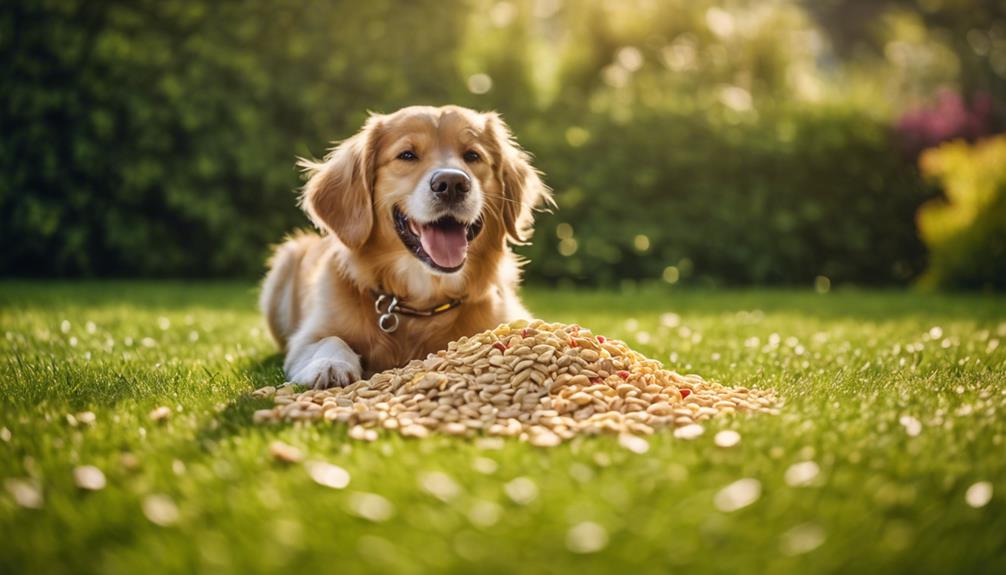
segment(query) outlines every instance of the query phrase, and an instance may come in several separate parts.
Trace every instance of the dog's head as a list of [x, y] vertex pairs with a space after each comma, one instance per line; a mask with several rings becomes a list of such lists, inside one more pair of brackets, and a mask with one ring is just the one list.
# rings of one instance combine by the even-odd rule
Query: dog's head
[[458, 286], [449, 279], [485, 275], [509, 242], [523, 242], [530, 231], [533, 207], [548, 198], [548, 191], [498, 115], [451, 106], [443, 107], [408, 107], [388, 115], [372, 115], [360, 132], [337, 146], [322, 163], [301, 162], [310, 175], [302, 200], [304, 209], [318, 226], [336, 235], [351, 250], [364, 253], [375, 270], [413, 277], [424, 275]]

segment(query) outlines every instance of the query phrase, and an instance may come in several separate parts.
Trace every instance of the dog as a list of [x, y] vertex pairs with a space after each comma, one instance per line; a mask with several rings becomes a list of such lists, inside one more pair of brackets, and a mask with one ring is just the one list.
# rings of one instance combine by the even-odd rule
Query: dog
[[510, 248], [526, 241], [531, 232], [534, 209], [543, 204], [552, 205], [551, 192], [497, 113], [481, 113], [455, 106], [433, 107], [413, 106], [386, 115], [372, 114], [359, 132], [332, 149], [322, 162], [299, 160], [308, 178], [301, 197], [301, 206], [321, 233], [299, 232], [274, 249], [261, 290], [260, 304], [272, 336], [285, 353], [284, 370], [288, 381], [318, 389], [347, 385], [369, 374], [399, 366], [445, 348], [449, 342], [529, 315], [517, 294], [522, 263]]

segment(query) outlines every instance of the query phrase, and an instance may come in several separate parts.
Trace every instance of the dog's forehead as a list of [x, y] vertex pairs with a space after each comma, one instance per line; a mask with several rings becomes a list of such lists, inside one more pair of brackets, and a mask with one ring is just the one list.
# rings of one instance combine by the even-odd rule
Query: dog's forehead
[[485, 116], [462, 108], [406, 108], [392, 115], [389, 119], [389, 129], [402, 137], [413, 136], [427, 137], [443, 146], [451, 146], [459, 142], [466, 142], [476, 140], [484, 133], [486, 126]]

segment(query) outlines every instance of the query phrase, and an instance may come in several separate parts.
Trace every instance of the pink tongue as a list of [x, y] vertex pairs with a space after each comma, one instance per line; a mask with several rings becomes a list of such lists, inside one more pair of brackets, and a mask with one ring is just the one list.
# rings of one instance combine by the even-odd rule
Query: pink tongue
[[423, 248], [436, 264], [445, 268], [453, 268], [462, 264], [465, 258], [468, 245], [465, 228], [461, 226], [436, 226], [428, 225], [421, 228], [420, 238]]

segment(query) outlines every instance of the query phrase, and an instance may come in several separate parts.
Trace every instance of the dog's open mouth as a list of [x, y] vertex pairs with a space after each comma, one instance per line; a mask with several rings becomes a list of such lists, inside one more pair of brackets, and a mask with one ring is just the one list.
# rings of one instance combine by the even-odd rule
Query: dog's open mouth
[[480, 218], [470, 224], [466, 224], [449, 216], [442, 217], [432, 222], [421, 224], [407, 217], [396, 205], [393, 212], [396, 229], [404, 245], [419, 259], [437, 271], [448, 273], [460, 270], [465, 261], [469, 244], [481, 231], [483, 223]]

